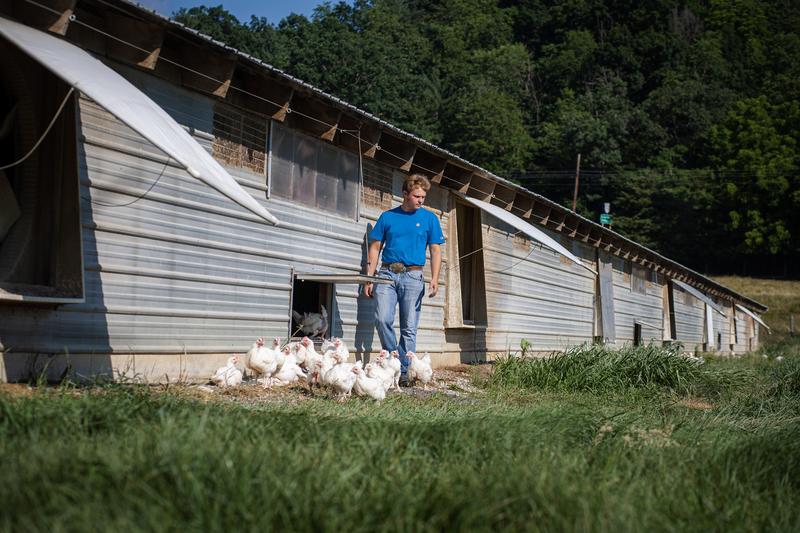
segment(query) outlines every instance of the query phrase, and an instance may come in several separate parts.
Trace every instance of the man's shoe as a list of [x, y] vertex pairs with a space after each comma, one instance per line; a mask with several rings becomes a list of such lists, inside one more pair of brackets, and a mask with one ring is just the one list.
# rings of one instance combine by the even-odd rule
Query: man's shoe
[[407, 376], [404, 375], [400, 377], [399, 384], [400, 387], [409, 387], [411, 386], [410, 382], [407, 377]]

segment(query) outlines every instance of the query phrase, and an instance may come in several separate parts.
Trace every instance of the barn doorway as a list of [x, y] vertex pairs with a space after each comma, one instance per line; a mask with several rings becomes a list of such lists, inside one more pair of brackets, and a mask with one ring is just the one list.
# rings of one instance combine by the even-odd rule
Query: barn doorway
[[295, 276], [293, 280], [291, 308], [291, 316], [289, 336], [290, 340], [295, 341], [300, 339], [304, 336], [310, 336], [316, 343], [321, 343], [322, 339], [330, 337], [331, 323], [335, 290], [334, 284], [318, 281], [308, 280]]
[[479, 209], [458, 202], [456, 206], [456, 216], [459, 272], [460, 276], [460, 293], [462, 320], [463, 325], [486, 324], [486, 303], [482, 236], [481, 213]]

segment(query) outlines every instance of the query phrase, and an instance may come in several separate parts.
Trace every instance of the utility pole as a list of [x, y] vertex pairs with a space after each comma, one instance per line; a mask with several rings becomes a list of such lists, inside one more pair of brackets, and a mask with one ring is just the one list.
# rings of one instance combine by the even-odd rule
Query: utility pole
[[574, 213], [576, 210], [577, 199], [579, 183], [579, 178], [580, 168], [581, 156], [580, 152], [577, 156], [576, 172], [575, 176], [574, 191], [572, 209]]

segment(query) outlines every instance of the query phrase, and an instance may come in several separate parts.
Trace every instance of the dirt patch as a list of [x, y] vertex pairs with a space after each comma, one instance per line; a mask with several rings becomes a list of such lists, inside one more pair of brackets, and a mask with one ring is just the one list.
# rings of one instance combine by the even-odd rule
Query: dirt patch
[[21, 397], [28, 397], [34, 394], [34, 388], [27, 384], [13, 383], [0, 383], [0, 395], [4, 395], [12, 398]]
[[[295, 405], [316, 398], [335, 400], [334, 395], [325, 389], [317, 388], [311, 390], [304, 384], [267, 388], [251, 379], [236, 387], [222, 388], [208, 384], [198, 385], [187, 384], [158, 386], [158, 390], [167, 391], [202, 402], [227, 401], [242, 405], [255, 406], [273, 404]], [[483, 390], [475, 384], [485, 381], [491, 372], [491, 365], [459, 365], [436, 369], [434, 373], [434, 381], [426, 387], [417, 384], [397, 390], [389, 390], [388, 395], [401, 394], [425, 399], [435, 394], [442, 394], [449, 397], [470, 401], [476, 396], [483, 394]]]
[[705, 401], [699, 399], [693, 398], [688, 398], [682, 400], [678, 402], [678, 406], [679, 405], [693, 409], [702, 410], [706, 410], [713, 409], [713, 405]]

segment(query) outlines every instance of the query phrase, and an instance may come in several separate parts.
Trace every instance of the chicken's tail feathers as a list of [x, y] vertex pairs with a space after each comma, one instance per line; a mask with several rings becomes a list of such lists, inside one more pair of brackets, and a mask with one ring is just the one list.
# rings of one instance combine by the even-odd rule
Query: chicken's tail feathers
[[299, 323], [302, 322], [302, 315], [300, 315], [297, 311], [293, 310], [292, 311], [292, 315], [295, 321]]
[[321, 308], [321, 314], [323, 318], [327, 320], [328, 317], [328, 313], [324, 305], [322, 305]]

